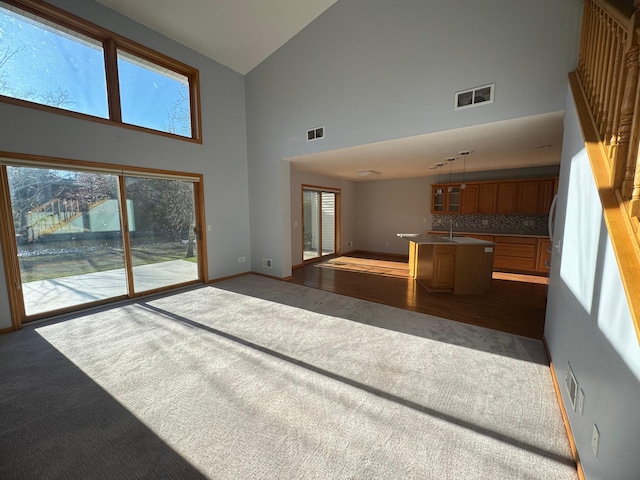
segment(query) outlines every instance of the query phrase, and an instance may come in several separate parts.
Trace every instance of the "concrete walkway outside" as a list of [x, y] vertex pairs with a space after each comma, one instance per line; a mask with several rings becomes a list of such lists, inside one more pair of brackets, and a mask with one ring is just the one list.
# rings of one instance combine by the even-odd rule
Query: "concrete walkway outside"
[[[127, 293], [125, 269], [117, 269], [108, 271], [85, 274], [31, 282], [22, 285], [26, 314], [33, 315], [63, 308], [71, 307], [128, 294]], [[198, 279], [198, 267], [196, 263], [184, 260], [174, 260], [166, 262], [137, 266], [133, 268], [135, 292], [142, 292], [171, 285], [193, 281]]]

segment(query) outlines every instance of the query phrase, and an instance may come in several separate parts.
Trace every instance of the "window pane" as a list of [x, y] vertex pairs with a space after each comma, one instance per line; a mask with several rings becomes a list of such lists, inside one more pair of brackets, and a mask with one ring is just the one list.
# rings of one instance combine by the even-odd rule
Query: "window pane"
[[303, 259], [306, 260], [320, 256], [320, 234], [319, 236], [320, 224], [319, 206], [320, 200], [320, 192], [304, 190], [303, 193]]
[[127, 176], [125, 180], [129, 223], [129, 232], [135, 292], [141, 292], [183, 283], [199, 280], [197, 241], [195, 229], [195, 204], [194, 187], [192, 182], [177, 180], [133, 177]]
[[7, 170], [22, 284], [22, 291], [26, 314], [33, 315], [128, 294], [121, 229], [118, 181], [117, 176], [40, 168], [8, 166]]
[[101, 43], [77, 33], [62, 29], [40, 18], [0, 2], [0, 94], [2, 95], [108, 119], [108, 110], [103, 49]]
[[321, 208], [322, 220], [322, 254], [325, 255], [335, 253], [335, 194], [328, 192], [322, 192], [321, 196], [322, 200]]
[[189, 85], [189, 77], [177, 73], [122, 51], [118, 51], [118, 68], [121, 102], [122, 122], [188, 137], [192, 137]]

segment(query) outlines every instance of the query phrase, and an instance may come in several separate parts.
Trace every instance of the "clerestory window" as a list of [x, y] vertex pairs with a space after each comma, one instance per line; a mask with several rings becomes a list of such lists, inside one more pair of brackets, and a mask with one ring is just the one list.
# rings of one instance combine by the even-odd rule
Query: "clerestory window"
[[48, 5], [31, 0], [2, 0], [0, 4], [0, 100], [38, 108], [52, 109], [60, 113], [81, 115], [85, 118], [116, 123], [133, 128], [138, 128], [199, 141], [201, 137], [198, 109], [198, 74], [197, 70]]

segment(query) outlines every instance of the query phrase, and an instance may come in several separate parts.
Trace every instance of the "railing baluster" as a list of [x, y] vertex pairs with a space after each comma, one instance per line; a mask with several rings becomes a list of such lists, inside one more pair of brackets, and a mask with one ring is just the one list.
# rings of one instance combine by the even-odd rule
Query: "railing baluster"
[[628, 204], [628, 211], [632, 217], [640, 215], [640, 35], [638, 28], [640, 21], [640, 0], [634, 0], [634, 11], [620, 4], [609, 3], [605, 0], [584, 0], [579, 59], [576, 71], [594, 121], [594, 126], [607, 155], [611, 187], [622, 201]]
[[619, 27], [615, 55], [614, 80], [615, 85], [612, 91], [613, 104], [610, 124], [607, 129], [604, 139], [605, 143], [609, 145], [608, 152], [609, 167], [611, 168], [612, 164], [612, 160], [615, 156], [618, 139], [617, 133], [619, 129], [620, 114], [624, 89], [624, 70], [625, 66], [624, 57], [624, 52], [626, 41], [626, 35]]
[[622, 187], [624, 181], [630, 142], [633, 128], [638, 78], [638, 69], [640, 53], [640, 48], [634, 42], [628, 50], [626, 54], [626, 67], [623, 98], [621, 108], [617, 151], [614, 159], [611, 182], [613, 189], [617, 190]]

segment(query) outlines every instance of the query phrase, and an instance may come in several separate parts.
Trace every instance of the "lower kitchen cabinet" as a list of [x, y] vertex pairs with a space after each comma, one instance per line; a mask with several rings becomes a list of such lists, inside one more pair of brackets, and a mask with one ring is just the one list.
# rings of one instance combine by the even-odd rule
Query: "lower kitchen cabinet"
[[550, 264], [552, 252], [552, 244], [551, 240], [543, 238], [539, 238], [537, 246], [537, 253], [536, 270], [541, 273], [548, 274], [550, 269]]
[[[517, 236], [464, 233], [460, 232], [459, 234], [469, 237], [496, 243], [494, 249], [493, 268], [494, 271], [539, 275], [548, 275], [551, 256], [551, 241], [547, 238], [535, 236]], [[429, 232], [432, 233], [444, 233], [442, 232]]]
[[456, 246], [452, 245], [439, 245], [429, 244], [429, 245], [418, 245], [418, 256], [417, 277], [422, 279], [423, 286], [432, 291], [451, 291], [454, 286], [454, 279], [456, 256]]
[[537, 248], [538, 239], [534, 237], [506, 236], [496, 236], [494, 240], [495, 243], [494, 270], [501, 270], [532, 273], [536, 272]]

